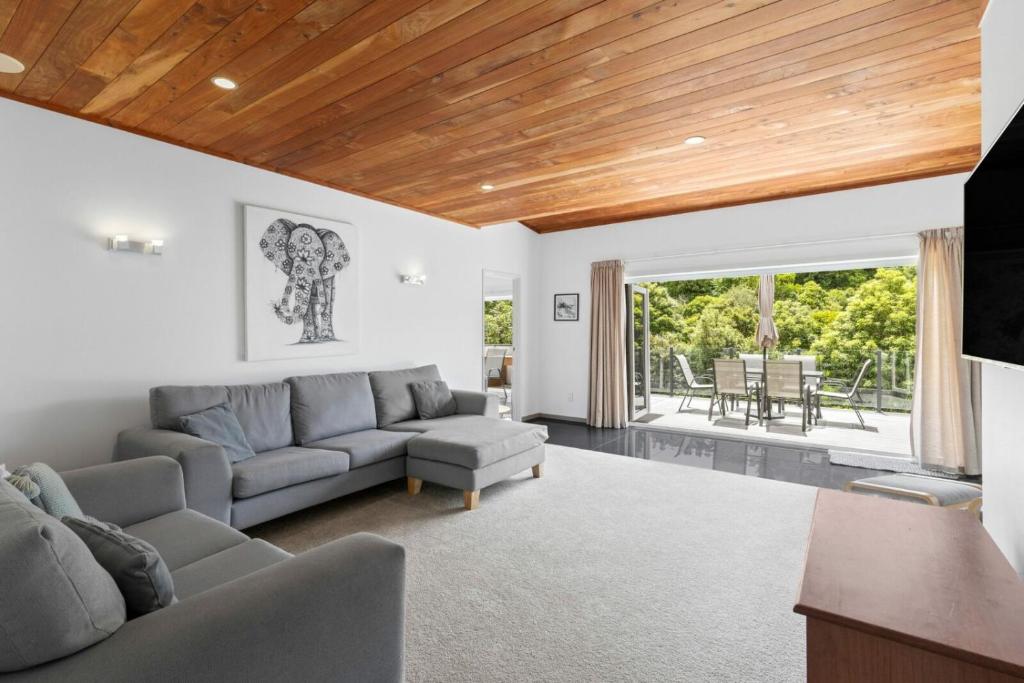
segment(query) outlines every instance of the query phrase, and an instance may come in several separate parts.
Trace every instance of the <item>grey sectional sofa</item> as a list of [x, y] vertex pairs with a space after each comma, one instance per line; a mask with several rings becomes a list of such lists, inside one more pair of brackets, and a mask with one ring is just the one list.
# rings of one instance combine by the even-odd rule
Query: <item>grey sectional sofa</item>
[[[48, 538], [38, 519], [49, 517], [25, 501], [0, 505], [0, 565], [7, 590], [21, 589], [0, 603], [0, 650], [27, 642], [60, 658], [10, 673], [0, 673], [1, 681], [53, 681], [98, 682], [327, 680], [400, 681], [403, 677], [405, 568], [403, 547], [370, 534], [356, 534], [327, 544], [296, 557], [187, 508], [181, 467], [169, 457], [152, 457], [61, 473], [62, 477], [84, 513], [121, 526], [128, 533], [154, 545], [171, 571], [178, 602], [124, 623], [103, 640], [72, 653], [60, 628], [43, 628], [44, 614], [81, 618], [81, 604], [55, 605], [53, 595], [67, 595], [67, 591], [49, 590], [32, 603], [32, 592], [47, 589], [39, 582], [62, 575], [54, 562], [67, 564], [69, 555], [48, 559], [54, 553], [18, 552], [18, 542], [38, 546], [40, 534]], [[48, 564], [45, 568], [25, 565], [26, 556]], [[39, 527], [39, 533], [25, 535], [32, 523]], [[18, 610], [18, 601], [31, 603]]]
[[[278, 383], [228, 386], [163, 386], [150, 390], [151, 428], [124, 430], [117, 439], [115, 461], [161, 454], [172, 457], [182, 465], [188, 508], [241, 529], [362, 489], [410, 475], [410, 493], [417, 493], [422, 479], [466, 490], [465, 507], [474, 508], [481, 488], [532, 466], [539, 477], [547, 428], [498, 420], [496, 399], [483, 392], [453, 390], [457, 414], [420, 421], [409, 383], [441, 379], [436, 365], [408, 369], [292, 377]], [[221, 445], [173, 430], [178, 418], [223, 403], [229, 404], [257, 456], [232, 464]], [[411, 441], [422, 435], [419, 454], [417, 458], [408, 458]]]

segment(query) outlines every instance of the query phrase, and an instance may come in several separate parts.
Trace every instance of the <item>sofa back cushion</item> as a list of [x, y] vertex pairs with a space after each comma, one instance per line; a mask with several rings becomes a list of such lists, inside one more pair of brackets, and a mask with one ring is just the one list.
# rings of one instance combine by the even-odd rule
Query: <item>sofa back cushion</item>
[[17, 671], [72, 654], [105, 639], [117, 630], [125, 621], [125, 603], [113, 579], [96, 561], [83, 541], [59, 521], [29, 503], [23, 494], [5, 481], [0, 480], [0, 574], [3, 584], [3, 598], [0, 602], [0, 672]]
[[247, 441], [256, 453], [293, 445], [290, 409], [290, 388], [285, 382], [255, 385], [215, 386], [160, 386], [150, 390], [151, 421], [155, 428], [175, 430], [178, 426], [178, 417], [194, 414], [222, 403], [228, 403], [242, 427]]
[[296, 442], [301, 445], [339, 435], [376, 428], [377, 422], [374, 399], [367, 372], [351, 372], [333, 374], [293, 377], [286, 380], [292, 391], [292, 421]]
[[177, 430], [179, 417], [196, 413], [219, 404], [228, 402], [227, 388], [223, 386], [161, 386], [150, 389], [150, 407], [152, 427], [160, 429]]
[[257, 453], [294, 445], [290, 407], [291, 387], [284, 381], [264, 384], [226, 386], [230, 406], [235, 413], [249, 443]]
[[415, 368], [399, 370], [370, 372], [369, 379], [374, 399], [378, 428], [399, 422], [419, 418], [414, 398], [409, 386], [412, 382], [441, 380], [440, 374], [435, 364]]

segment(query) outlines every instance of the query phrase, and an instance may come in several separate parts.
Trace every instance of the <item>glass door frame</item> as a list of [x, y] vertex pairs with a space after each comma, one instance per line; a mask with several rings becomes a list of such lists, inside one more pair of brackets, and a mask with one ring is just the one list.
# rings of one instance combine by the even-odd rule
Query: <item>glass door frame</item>
[[[628, 394], [627, 399], [628, 421], [634, 421], [650, 412], [651, 404], [650, 377], [650, 326], [649, 293], [646, 288], [631, 284], [625, 284], [625, 296], [628, 315], [625, 339], [626, 349]], [[634, 297], [637, 293], [643, 296], [642, 311], [642, 325], [643, 349], [640, 355], [642, 366], [641, 370], [643, 406], [638, 408], [636, 404], [639, 395], [636, 390], [637, 369], [636, 364], [637, 357], [636, 338], [636, 317], [634, 307]]]

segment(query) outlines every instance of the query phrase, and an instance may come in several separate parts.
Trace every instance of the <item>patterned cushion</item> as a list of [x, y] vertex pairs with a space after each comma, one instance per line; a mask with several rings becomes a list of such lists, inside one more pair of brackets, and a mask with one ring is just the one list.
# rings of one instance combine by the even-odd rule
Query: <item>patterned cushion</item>
[[22, 493], [31, 501], [38, 501], [40, 490], [39, 486], [27, 476], [21, 475], [12, 475], [6, 476], [6, 480]]
[[49, 514], [59, 519], [66, 516], [80, 518], [84, 516], [82, 511], [59, 474], [46, 464], [42, 463], [35, 463], [19, 467], [12, 474], [27, 477], [39, 488], [39, 494], [36, 500], [39, 507]]

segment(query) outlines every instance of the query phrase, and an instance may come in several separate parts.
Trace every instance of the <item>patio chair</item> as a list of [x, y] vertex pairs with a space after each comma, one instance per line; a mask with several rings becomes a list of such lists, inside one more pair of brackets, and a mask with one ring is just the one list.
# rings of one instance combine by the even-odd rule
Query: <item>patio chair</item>
[[755, 401], [759, 412], [760, 402], [758, 392], [759, 386], [757, 382], [748, 382], [746, 364], [745, 360], [723, 359], [713, 359], [713, 392], [709, 407], [708, 420], [712, 420], [714, 406], [717, 402], [722, 416], [726, 416], [727, 404], [727, 399], [739, 399], [746, 398], [745, 425], [750, 426], [750, 410], [752, 397]]
[[[822, 397], [848, 402], [850, 406], [854, 411], [861, 425], [862, 429], [866, 429], [866, 425], [861, 413], [854, 399], [859, 397], [859, 388], [873, 359], [867, 358], [862, 365], [852, 385], [846, 385], [844, 380], [834, 379], [824, 379], [815, 395], [817, 409], [820, 415], [820, 403]], [[838, 391], [825, 390], [828, 386], [839, 387]]]
[[761, 372], [763, 368], [763, 357], [761, 353], [740, 353], [738, 355], [740, 359], [746, 362], [748, 372]]
[[802, 414], [801, 428], [804, 433], [807, 429], [812, 405], [811, 395], [815, 393], [814, 389], [806, 384], [801, 361], [785, 361], [769, 360], [764, 366], [765, 382], [762, 392], [766, 406], [773, 399], [796, 402], [800, 405]]
[[489, 387], [490, 379], [497, 379], [501, 380], [501, 384], [506, 401], [508, 397], [507, 388], [502, 372], [504, 367], [505, 359], [508, 353], [508, 349], [491, 347], [485, 350], [484, 367], [486, 383]]
[[679, 365], [686, 383], [686, 390], [683, 396], [677, 412], [682, 412], [684, 405], [688, 407], [692, 401], [696, 391], [709, 390], [714, 392], [714, 379], [709, 375], [704, 375], [696, 376], [692, 370], [687, 358], [684, 354], [675, 354], [675, 360]]

